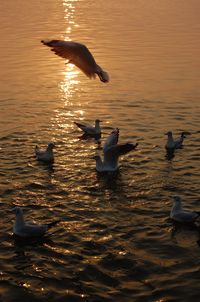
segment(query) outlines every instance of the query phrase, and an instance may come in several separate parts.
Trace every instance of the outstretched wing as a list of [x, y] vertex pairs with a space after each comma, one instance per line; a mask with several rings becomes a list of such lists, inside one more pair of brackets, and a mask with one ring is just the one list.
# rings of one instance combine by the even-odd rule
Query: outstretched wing
[[104, 161], [105, 163], [113, 165], [117, 163], [119, 156], [124, 155], [133, 150], [137, 147], [138, 144], [134, 145], [130, 143], [124, 143], [126, 144], [122, 144], [114, 145], [108, 148], [104, 153]]
[[129, 143], [124, 143], [126, 144], [121, 144], [115, 145], [110, 147], [108, 152], [113, 152], [111, 153], [115, 156], [119, 156], [118, 157], [122, 155], [124, 155], [128, 153], [136, 148], [138, 144], [134, 144], [136, 145]]
[[80, 43], [71, 41], [53, 40], [42, 40], [41, 42], [45, 45], [50, 47], [53, 52], [57, 55], [68, 60], [70, 64], [71, 63], [75, 65], [80, 69], [89, 77], [95, 77], [96, 69], [97, 69], [97, 65], [93, 56], [86, 46]]

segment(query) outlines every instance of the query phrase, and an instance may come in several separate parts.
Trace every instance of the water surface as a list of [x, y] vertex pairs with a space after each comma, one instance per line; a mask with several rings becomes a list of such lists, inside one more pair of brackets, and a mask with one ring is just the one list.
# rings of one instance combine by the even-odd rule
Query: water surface
[[[200, 261], [199, 252], [199, 228], [182, 226], [175, 230], [172, 222], [168, 219], [173, 195], [178, 193], [182, 196], [185, 208], [200, 210], [199, 199], [200, 192], [199, 169], [200, 150], [199, 123], [200, 118], [199, 95], [200, 61], [199, 57], [200, 37], [199, 12], [200, 6], [199, 1], [108, 0], [90, 1], [83, 0], [17, 1], [2, 1], [0, 5], [1, 25], [0, 71], [1, 75], [0, 92], [0, 194], [1, 225], [0, 268], [1, 276], [0, 295], [2, 301], [87, 301], [91, 302], [104, 301], [183, 301], [198, 300], [199, 294]], [[80, 120], [92, 123], [96, 117], [101, 118], [103, 131], [102, 143], [113, 127], [120, 127], [120, 141], [139, 142], [138, 150], [122, 157], [120, 172], [114, 177], [96, 174], [93, 156], [102, 151], [93, 140], [79, 140], [80, 133], [73, 122]], [[96, 60], [110, 75], [110, 84], [104, 84], [98, 80], [90, 80], [75, 67], [67, 64], [39, 42], [46, 38], [55, 38], [75, 40], [86, 44], [95, 56]], [[14, 204], [23, 207], [27, 219], [43, 222], [58, 219], [63, 220], [43, 243], [22, 245], [12, 239], [12, 229], [14, 216], [11, 210]], [[167, 160], [165, 156], [165, 138], [164, 133], [171, 129], [177, 137], [183, 130], [191, 133], [185, 141], [184, 148], [178, 151], [173, 159]], [[34, 148], [36, 144], [44, 146], [50, 141], [56, 141], [55, 162], [51, 167], [37, 163], [34, 157]]]

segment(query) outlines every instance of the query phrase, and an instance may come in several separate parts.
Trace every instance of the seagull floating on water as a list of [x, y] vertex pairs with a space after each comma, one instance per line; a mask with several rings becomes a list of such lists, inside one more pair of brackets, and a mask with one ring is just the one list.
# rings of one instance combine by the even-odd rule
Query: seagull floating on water
[[97, 119], [95, 121], [95, 126], [87, 125], [81, 123], [75, 122], [74, 123], [83, 131], [85, 136], [92, 137], [94, 137], [96, 139], [100, 139], [101, 137], [101, 131], [100, 124], [101, 120]]
[[181, 204], [181, 198], [178, 196], [174, 196], [174, 200], [172, 208], [170, 214], [170, 218], [174, 220], [174, 221], [181, 222], [191, 223], [195, 222], [195, 221], [200, 215], [200, 213], [199, 212], [183, 210]]
[[41, 42], [45, 45], [51, 47], [51, 50], [57, 55], [68, 60], [68, 64], [69, 63], [76, 65], [83, 73], [90, 78], [95, 78], [97, 73], [100, 80], [105, 83], [109, 82], [109, 78], [108, 73], [103, 70], [96, 62], [93, 56], [89, 50], [86, 46], [80, 43], [71, 41], [55, 40], [42, 40]]
[[16, 217], [16, 219], [13, 227], [13, 231], [14, 235], [24, 238], [27, 238], [40, 237], [44, 236], [47, 231], [61, 221], [56, 221], [46, 224], [35, 224], [31, 222], [25, 222], [22, 208], [18, 207], [16, 207], [12, 210], [15, 211]]
[[111, 132], [104, 145], [103, 150], [104, 159], [103, 159], [99, 156], [95, 156], [94, 158], [96, 161], [96, 170], [99, 172], [112, 172], [117, 171], [118, 167], [118, 160], [120, 156], [125, 154], [133, 150], [138, 146], [137, 142], [135, 145], [130, 143], [118, 144], [119, 133], [119, 129], [117, 128]]
[[48, 162], [46, 163], [50, 162], [53, 162], [54, 160], [54, 156], [53, 149], [55, 146], [56, 145], [52, 142], [50, 142], [47, 147], [46, 150], [40, 150], [37, 145], [35, 148], [35, 153], [36, 157], [39, 161]]
[[186, 138], [185, 133], [186, 132], [182, 132], [180, 137], [174, 140], [173, 135], [171, 131], [168, 131], [168, 132], [164, 134], [168, 136], [166, 145], [165, 146], [166, 150], [169, 151], [174, 151], [176, 149], [182, 148], [184, 139]]

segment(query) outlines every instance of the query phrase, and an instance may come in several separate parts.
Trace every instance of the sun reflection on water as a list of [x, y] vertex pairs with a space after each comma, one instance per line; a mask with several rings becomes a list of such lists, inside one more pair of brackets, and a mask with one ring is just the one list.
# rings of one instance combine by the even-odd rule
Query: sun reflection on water
[[[70, 105], [70, 100], [75, 90], [75, 86], [79, 84], [79, 80], [77, 79], [79, 72], [73, 64], [68, 64], [68, 62], [65, 66], [65, 70], [63, 72], [63, 80], [60, 84], [60, 89], [62, 94], [65, 101], [65, 105]], [[74, 20], [75, 6], [75, 2], [79, 1], [77, 0], [63, 0], [64, 14], [64, 19], [66, 19], [66, 21], [67, 27], [66, 27], [63, 39], [67, 41], [67, 40], [70, 41], [71, 39], [70, 35], [72, 31], [74, 26], [78, 27], [77, 26], [76, 22]]]
[[[54, 118], [53, 124], [59, 126], [60, 129], [65, 129], [65, 130], [73, 128], [72, 120], [81, 118], [83, 120], [84, 111], [79, 109], [81, 104], [79, 103], [74, 104], [73, 100], [74, 96], [79, 90], [80, 82], [78, 78], [80, 73], [79, 69], [74, 65], [67, 62], [67, 60], [63, 71], [62, 72], [63, 78], [60, 83], [59, 87], [61, 98], [63, 102], [63, 107], [61, 110], [60, 108], [56, 110], [56, 115]], [[75, 15], [76, 8], [75, 4], [79, 0], [63, 0], [64, 16], [66, 27], [64, 30], [63, 38], [61, 39], [68, 41], [72, 40], [71, 38], [72, 32], [74, 28], [79, 26], [74, 19]], [[70, 119], [70, 124], [69, 122]]]
[[75, 69], [75, 66], [71, 64], [66, 64], [65, 70], [63, 73], [63, 80], [60, 84], [60, 88], [62, 92], [63, 96], [63, 98], [65, 101], [65, 105], [66, 105], [70, 104], [70, 100], [76, 90], [75, 86], [79, 84], [79, 80], [77, 78], [79, 71]]

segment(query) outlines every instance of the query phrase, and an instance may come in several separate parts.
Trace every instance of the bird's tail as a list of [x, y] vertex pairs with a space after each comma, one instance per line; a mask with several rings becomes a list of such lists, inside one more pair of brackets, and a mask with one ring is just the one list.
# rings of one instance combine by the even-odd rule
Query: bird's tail
[[100, 80], [105, 83], [109, 82], [109, 77], [108, 73], [103, 70], [100, 66], [98, 66], [97, 75], [98, 75]]
[[60, 222], [61, 222], [61, 220], [57, 220], [57, 221], [52, 222], [48, 224], [48, 229], [49, 229], [54, 226]]
[[75, 125], [81, 129], [85, 126], [84, 125], [77, 122], [74, 122]]

